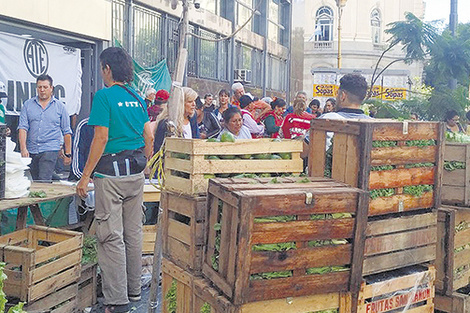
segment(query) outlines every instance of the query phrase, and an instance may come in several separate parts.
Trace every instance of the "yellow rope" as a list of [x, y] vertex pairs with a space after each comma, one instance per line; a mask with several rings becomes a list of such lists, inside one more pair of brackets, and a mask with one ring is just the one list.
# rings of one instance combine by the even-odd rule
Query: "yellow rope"
[[[164, 143], [163, 143], [159, 151], [156, 152], [148, 162], [147, 165], [150, 169], [150, 171], [149, 180], [151, 185], [160, 190], [163, 190], [165, 178], [164, 170], [163, 166], [164, 156]], [[156, 173], [156, 177], [158, 182], [158, 186], [154, 184], [152, 180], [155, 176]]]

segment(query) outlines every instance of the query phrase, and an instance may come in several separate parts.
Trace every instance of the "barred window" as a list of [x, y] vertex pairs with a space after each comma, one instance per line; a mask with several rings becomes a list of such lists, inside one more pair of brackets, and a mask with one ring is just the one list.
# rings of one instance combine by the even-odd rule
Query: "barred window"
[[380, 44], [381, 42], [381, 15], [379, 10], [378, 9], [374, 9], [371, 14], [371, 22], [372, 36], [372, 40], [374, 44]]
[[332, 9], [326, 6], [323, 6], [317, 10], [316, 15], [316, 23], [314, 32], [315, 36], [315, 41], [333, 41], [333, 13]]

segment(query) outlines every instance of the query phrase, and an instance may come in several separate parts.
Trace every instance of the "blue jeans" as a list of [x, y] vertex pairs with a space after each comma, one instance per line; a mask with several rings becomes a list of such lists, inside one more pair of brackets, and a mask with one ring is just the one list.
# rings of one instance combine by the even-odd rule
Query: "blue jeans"
[[58, 150], [56, 151], [48, 151], [37, 154], [29, 154], [32, 159], [30, 169], [31, 175], [34, 181], [43, 181], [48, 182], [52, 181], [52, 177], [58, 156]]

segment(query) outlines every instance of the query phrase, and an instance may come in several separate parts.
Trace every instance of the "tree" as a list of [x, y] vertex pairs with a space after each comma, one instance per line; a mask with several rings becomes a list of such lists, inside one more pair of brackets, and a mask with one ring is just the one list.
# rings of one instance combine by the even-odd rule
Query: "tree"
[[[435, 42], [437, 35], [436, 30], [430, 25], [425, 23], [413, 14], [409, 12], [406, 12], [404, 21], [399, 21], [388, 24], [389, 28], [385, 32], [391, 35], [388, 41], [388, 46], [382, 53], [378, 60], [373, 73], [371, 81], [371, 89], [372, 89], [376, 81], [389, 67], [398, 62], [403, 62], [410, 64], [414, 61], [424, 60], [427, 55], [429, 54], [430, 48]], [[403, 58], [396, 59], [379, 70], [380, 64], [386, 54], [401, 43], [404, 54]]]

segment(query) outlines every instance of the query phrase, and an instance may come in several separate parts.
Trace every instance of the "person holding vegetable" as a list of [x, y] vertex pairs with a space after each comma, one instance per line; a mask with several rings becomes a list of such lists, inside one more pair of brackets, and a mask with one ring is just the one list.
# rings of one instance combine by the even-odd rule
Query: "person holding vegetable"
[[279, 131], [282, 124], [284, 120], [284, 116], [283, 115], [286, 108], [286, 103], [283, 99], [279, 98], [275, 98], [271, 103], [272, 110], [267, 113], [263, 121], [265, 125], [266, 129], [266, 133], [272, 138], [279, 138]]
[[465, 133], [465, 132], [462, 126], [459, 122], [460, 117], [456, 111], [452, 109], [447, 111], [445, 116], [446, 130], [447, 132], [458, 133]]
[[252, 139], [251, 133], [247, 127], [243, 125], [243, 119], [240, 110], [236, 107], [230, 107], [224, 111], [223, 116], [225, 122], [224, 125], [224, 129], [219, 135], [217, 139], [221, 139], [224, 134], [228, 132], [228, 133], [232, 134], [235, 139]]

